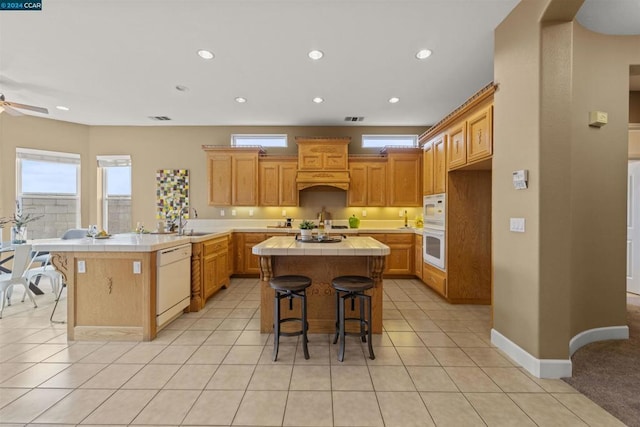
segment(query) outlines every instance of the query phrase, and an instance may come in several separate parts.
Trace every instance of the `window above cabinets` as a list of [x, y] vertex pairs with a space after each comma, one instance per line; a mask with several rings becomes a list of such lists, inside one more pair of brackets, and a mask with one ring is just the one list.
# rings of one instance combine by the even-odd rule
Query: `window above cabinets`
[[373, 148], [396, 147], [418, 147], [418, 135], [362, 135], [362, 148]]
[[271, 147], [286, 148], [288, 145], [288, 139], [286, 134], [231, 134], [231, 146], [240, 147], [253, 147], [257, 146], [266, 147]]

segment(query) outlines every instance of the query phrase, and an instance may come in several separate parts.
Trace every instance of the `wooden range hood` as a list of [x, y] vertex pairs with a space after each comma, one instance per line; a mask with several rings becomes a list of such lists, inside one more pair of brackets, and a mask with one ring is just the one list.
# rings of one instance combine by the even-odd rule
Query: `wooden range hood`
[[345, 191], [349, 189], [350, 178], [348, 167], [348, 145], [351, 139], [347, 137], [336, 138], [318, 137], [295, 137], [298, 145], [298, 168], [296, 180], [298, 190], [303, 190], [311, 188], [334, 187]]

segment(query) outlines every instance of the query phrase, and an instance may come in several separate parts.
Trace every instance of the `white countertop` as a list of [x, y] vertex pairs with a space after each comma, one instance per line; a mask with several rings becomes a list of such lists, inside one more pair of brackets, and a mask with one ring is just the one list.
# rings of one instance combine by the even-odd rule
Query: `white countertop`
[[370, 237], [366, 237], [350, 236], [337, 243], [326, 243], [304, 242], [296, 240], [293, 236], [276, 236], [268, 239], [256, 245], [252, 249], [252, 253], [256, 255], [264, 255], [315, 256], [322, 255], [367, 256], [383, 256], [390, 254], [390, 248], [386, 245]]
[[63, 240], [59, 238], [49, 239], [40, 239], [27, 242], [33, 245], [33, 250], [55, 252], [151, 252], [183, 244], [190, 243], [196, 237], [184, 236], [178, 236], [175, 234], [137, 234], [130, 233], [126, 234], [117, 234], [105, 239], [94, 239], [88, 238]]

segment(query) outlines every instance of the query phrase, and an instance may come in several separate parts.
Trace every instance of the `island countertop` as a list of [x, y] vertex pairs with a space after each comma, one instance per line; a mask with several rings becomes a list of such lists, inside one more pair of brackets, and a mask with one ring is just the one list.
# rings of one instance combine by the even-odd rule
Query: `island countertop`
[[339, 242], [324, 243], [312, 242], [305, 242], [297, 240], [292, 236], [274, 236], [252, 247], [252, 253], [256, 255], [263, 256], [279, 255], [282, 256], [382, 256], [389, 255], [390, 249], [388, 246], [370, 237], [351, 236], [344, 238]]
[[39, 239], [28, 242], [33, 245], [33, 249], [38, 251], [61, 252], [151, 252], [180, 245], [181, 244], [191, 243], [193, 238], [189, 236], [178, 236], [175, 234], [137, 234], [129, 233], [127, 234], [117, 234], [105, 239], [93, 239], [89, 237], [78, 239], [74, 239], [64, 240], [59, 238], [47, 239]]

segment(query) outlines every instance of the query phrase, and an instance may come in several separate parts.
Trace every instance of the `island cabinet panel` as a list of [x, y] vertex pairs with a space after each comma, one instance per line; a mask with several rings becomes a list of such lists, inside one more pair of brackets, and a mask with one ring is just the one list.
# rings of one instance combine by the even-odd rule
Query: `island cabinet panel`
[[221, 288], [225, 288], [229, 286], [229, 276], [228, 236], [223, 236], [201, 242], [192, 243], [191, 284], [191, 300], [190, 307], [191, 311], [198, 311], [204, 307], [207, 299]]
[[[155, 252], [52, 252], [52, 263], [63, 275], [67, 288], [67, 335], [69, 340], [94, 340], [149, 341], [156, 337], [156, 274]], [[140, 273], [134, 273], [134, 262], [140, 263]], [[84, 263], [84, 273], [78, 267], [79, 262]]]
[[259, 256], [253, 254], [252, 251], [253, 246], [265, 240], [267, 237], [266, 233], [235, 233], [236, 255], [236, 267], [235, 274], [249, 276], [256, 276], [260, 274]]
[[388, 148], [387, 183], [388, 206], [404, 207], [415, 206], [422, 206], [422, 154], [421, 150], [393, 149]]
[[258, 157], [261, 150], [256, 148], [251, 149], [204, 146], [207, 153], [208, 193], [208, 204], [214, 206], [256, 206], [258, 202]]
[[285, 159], [272, 158], [274, 159], [261, 158], [259, 161], [259, 206], [298, 206], [298, 191], [296, 183], [297, 165], [297, 158]]
[[348, 202], [349, 206], [386, 206], [386, 183], [387, 173], [386, 162], [385, 158], [367, 159], [368, 160], [351, 158], [349, 159], [350, 183], [348, 193]]

